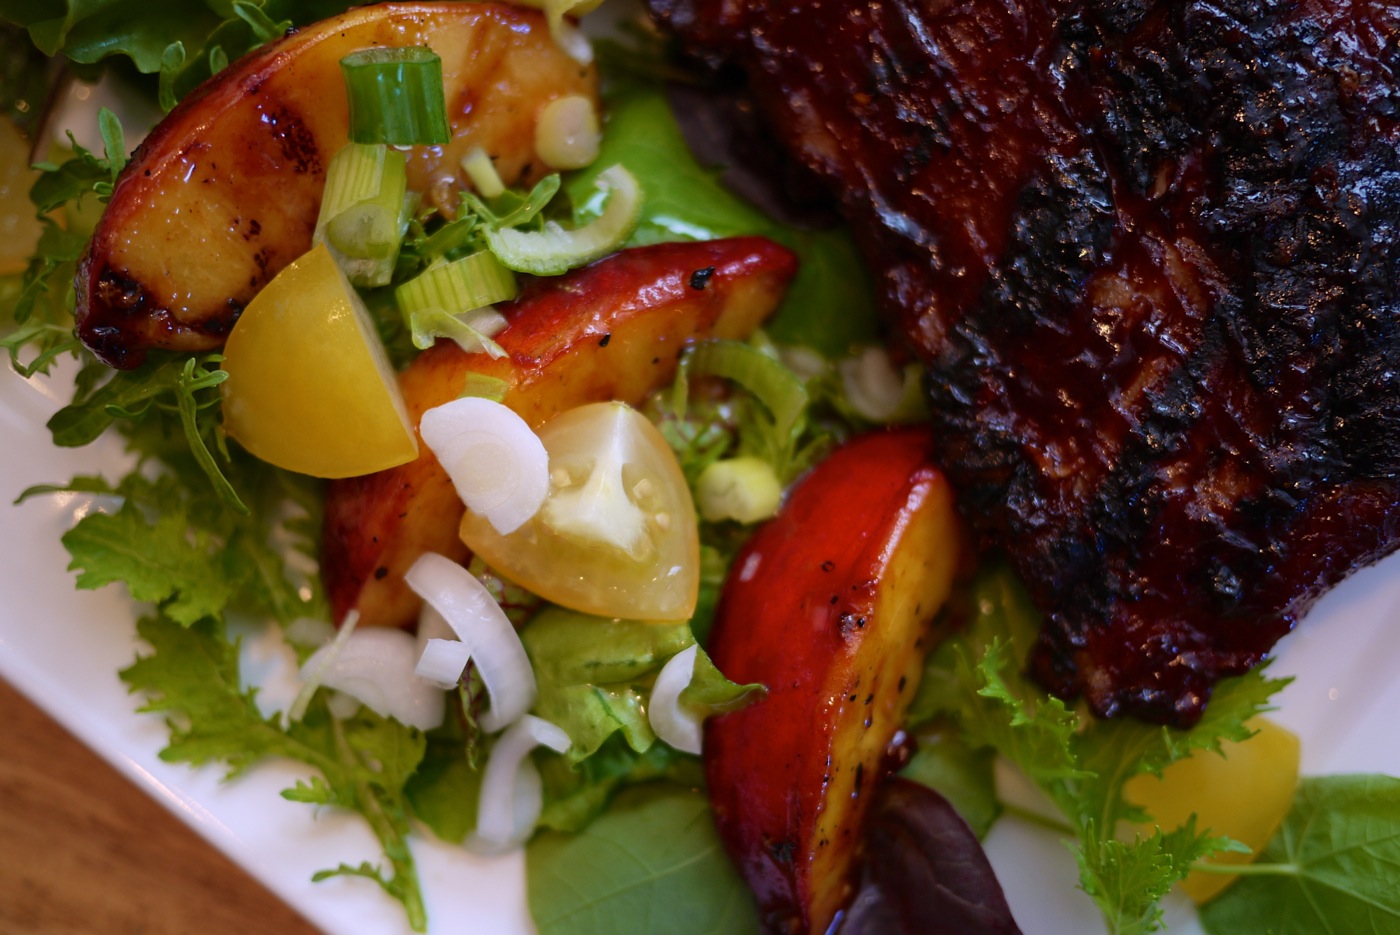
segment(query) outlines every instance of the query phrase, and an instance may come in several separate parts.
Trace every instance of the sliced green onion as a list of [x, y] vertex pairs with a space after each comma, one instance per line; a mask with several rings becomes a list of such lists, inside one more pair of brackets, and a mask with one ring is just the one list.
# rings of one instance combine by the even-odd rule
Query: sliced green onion
[[897, 368], [885, 348], [867, 347], [837, 364], [846, 400], [853, 411], [861, 417], [878, 424], [898, 424], [918, 421], [926, 416], [922, 387], [922, 368], [916, 363]]
[[349, 101], [349, 137], [355, 143], [381, 143], [398, 146], [446, 144], [451, 138], [447, 117], [440, 57], [426, 46], [364, 49], [345, 56], [340, 63], [346, 82]]
[[555, 196], [561, 186], [560, 175], [552, 174], [541, 179], [523, 198], [517, 191], [507, 189], [489, 205], [469, 192], [462, 192], [463, 203], [485, 225], [498, 228], [522, 226], [533, 221]]
[[506, 356], [507, 352], [491, 338], [503, 329], [507, 323], [504, 317], [491, 308], [479, 308], [455, 315], [441, 308], [423, 308], [408, 313], [407, 317], [413, 345], [421, 350], [432, 346], [439, 337], [453, 340], [467, 353], [483, 352], [496, 359]]
[[690, 377], [695, 376], [713, 376], [732, 380], [749, 392], [761, 405], [751, 407], [750, 424], [759, 431], [742, 442], [747, 453], [761, 455], [782, 483], [789, 481], [803, 463], [796, 446], [805, 429], [809, 395], [802, 381], [775, 356], [749, 344], [725, 340], [711, 340], [694, 345], [682, 358], [673, 390], [673, 406], [679, 418], [685, 419]]
[[515, 299], [518, 290], [515, 275], [486, 250], [462, 258], [433, 266], [395, 290], [395, 298], [401, 310], [407, 314], [423, 309], [440, 308], [457, 313]]
[[381, 145], [351, 143], [341, 149], [330, 161], [319, 215], [313, 237], [313, 246], [325, 242], [353, 284], [359, 286], [377, 286], [389, 283], [411, 213], [412, 202], [406, 190], [406, 160], [404, 154]]
[[674, 405], [678, 414], [684, 418], [688, 393], [688, 380], [694, 376], [714, 376], [728, 379], [738, 383], [759, 400], [772, 416], [776, 435], [785, 441], [795, 438], [802, 428], [809, 397], [803, 382], [777, 359], [748, 344], [727, 340], [711, 340], [695, 344], [682, 358], [675, 386]]
[[711, 522], [731, 520], [747, 524], [755, 523], [775, 515], [781, 500], [782, 486], [772, 466], [765, 460], [750, 455], [712, 462], [701, 474], [697, 484], [697, 506], [703, 518]]
[[610, 192], [604, 211], [597, 219], [582, 227], [568, 231], [554, 221], [547, 221], [541, 231], [526, 231], [510, 228], [495, 229], [488, 227], [484, 232], [488, 247], [510, 269], [537, 275], [557, 275], [595, 260], [621, 247], [635, 226], [640, 215], [642, 199], [640, 187], [633, 175], [620, 165], [613, 165], [598, 175], [598, 186]]
[[503, 402], [507, 395], [511, 385], [509, 381], [475, 372], [469, 372], [465, 378], [460, 398], [474, 397], [487, 399], [497, 402]]
[[482, 197], [492, 199], [496, 198], [505, 192], [506, 188], [489, 155], [480, 147], [473, 147], [461, 161], [463, 170]]
[[464, 212], [455, 219], [443, 225], [419, 243], [415, 252], [423, 259], [434, 260], [443, 257], [472, 243], [482, 223], [481, 218], [470, 212]]

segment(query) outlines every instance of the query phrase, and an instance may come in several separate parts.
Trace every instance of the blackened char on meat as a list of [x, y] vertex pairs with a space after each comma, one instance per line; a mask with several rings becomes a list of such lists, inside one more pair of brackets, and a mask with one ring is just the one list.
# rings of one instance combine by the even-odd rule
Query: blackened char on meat
[[1197, 720], [1216, 680], [1258, 663], [1322, 590], [1396, 547], [1400, 509], [1400, 6], [1384, 0], [1179, 0], [650, 0], [654, 11], [698, 57], [739, 65], [788, 147], [832, 184], [879, 280], [883, 300], [898, 328], [929, 364], [941, 457], [985, 543], [1007, 549], [1049, 618], [1029, 665], [1036, 678], [1061, 696], [1084, 696], [1099, 715], [1126, 713], [1181, 726]]

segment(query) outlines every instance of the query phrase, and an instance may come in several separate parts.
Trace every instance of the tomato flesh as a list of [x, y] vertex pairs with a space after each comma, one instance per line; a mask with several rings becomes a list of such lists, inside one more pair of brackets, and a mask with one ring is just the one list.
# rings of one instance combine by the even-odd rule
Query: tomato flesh
[[668, 620], [688, 619], [694, 612], [699, 584], [699, 539], [692, 499], [677, 461], [658, 430], [643, 415], [621, 402], [590, 404], [561, 413], [538, 431], [550, 459], [551, 490], [541, 511], [517, 531], [502, 537], [485, 518], [468, 510], [460, 528], [463, 541], [500, 574], [549, 601], [588, 614], [635, 619]]

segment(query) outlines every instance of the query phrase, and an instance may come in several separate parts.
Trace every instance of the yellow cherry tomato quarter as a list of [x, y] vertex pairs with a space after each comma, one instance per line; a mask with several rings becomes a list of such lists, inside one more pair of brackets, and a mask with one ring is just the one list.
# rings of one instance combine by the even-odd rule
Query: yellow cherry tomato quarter
[[[1139, 775], [1128, 782], [1124, 793], [1129, 800], [1145, 808], [1162, 830], [1180, 828], [1194, 813], [1197, 831], [1225, 835], [1250, 847], [1250, 853], [1228, 852], [1214, 856], [1211, 863], [1242, 864], [1252, 861], [1272, 837], [1291, 806], [1298, 782], [1300, 749], [1297, 735], [1261, 717], [1249, 723], [1258, 733], [1243, 742], [1224, 742], [1220, 754], [1201, 750], [1165, 769], [1161, 776]], [[1180, 888], [1197, 903], [1207, 902], [1237, 878], [1231, 875], [1194, 872], [1183, 881]]]
[[656, 427], [634, 409], [620, 402], [605, 402], [570, 409], [543, 425], [538, 434], [548, 454], [550, 490], [539, 513], [511, 534], [501, 535], [486, 518], [469, 509], [461, 524], [462, 540], [494, 570], [547, 600], [581, 612], [602, 616], [652, 620], [688, 619], [695, 610], [699, 580], [699, 540], [693, 501], [676, 458]]
[[418, 445], [393, 371], [365, 305], [325, 247], [319, 245], [279, 273], [246, 307], [229, 335], [224, 352], [223, 414], [225, 430], [254, 455], [279, 467], [320, 477], [347, 477], [371, 473], [415, 459]]

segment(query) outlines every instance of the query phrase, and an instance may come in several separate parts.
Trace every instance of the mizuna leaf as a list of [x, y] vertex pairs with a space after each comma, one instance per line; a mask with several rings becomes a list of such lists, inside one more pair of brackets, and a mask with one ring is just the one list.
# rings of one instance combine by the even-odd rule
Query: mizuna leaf
[[149, 524], [136, 506], [127, 501], [115, 514], [89, 513], [61, 539], [73, 558], [69, 569], [81, 569], [77, 579], [78, 588], [94, 589], [113, 582], [124, 582], [134, 600], [158, 603], [172, 619], [186, 626], [203, 617], [220, 614], [234, 590], [206, 536], [191, 540], [185, 518], [178, 513], [164, 514]]
[[379, 839], [388, 869], [340, 866], [315, 877], [349, 874], [368, 876], [403, 903], [411, 926], [418, 932], [426, 929], [426, 917], [414, 862], [407, 843], [409, 823], [404, 787], [424, 757], [425, 743], [423, 733], [367, 711], [343, 721], [331, 717], [324, 703], [314, 703], [304, 719], [283, 728], [276, 717], [262, 717], [254, 700], [255, 691], [241, 687], [237, 645], [227, 640], [222, 626], [210, 617], [186, 627], [160, 615], [139, 620], [138, 633], [152, 649], [119, 674], [129, 687], [147, 697], [143, 710], [166, 714], [171, 740], [160, 756], [165, 761], [195, 764], [223, 762], [231, 779], [265, 757], [278, 756], [298, 760], [322, 774], [283, 793], [290, 800], [338, 806], [361, 813]]
[[1158, 904], [1174, 884], [1184, 877], [1194, 862], [1229, 847], [1226, 839], [1197, 834], [1192, 821], [1185, 826], [1168, 833], [1158, 831], [1149, 837], [1127, 842], [1099, 835], [1093, 823], [1087, 828], [1078, 851], [1081, 887], [1093, 898], [1103, 913], [1109, 931], [1115, 935], [1142, 935], [1159, 930], [1162, 911]]
[[1400, 778], [1376, 775], [1341, 775], [1303, 779], [1291, 810], [1276, 835], [1242, 877], [1202, 909], [1202, 922], [1211, 935], [1319, 935], [1388, 935], [1400, 930]]

